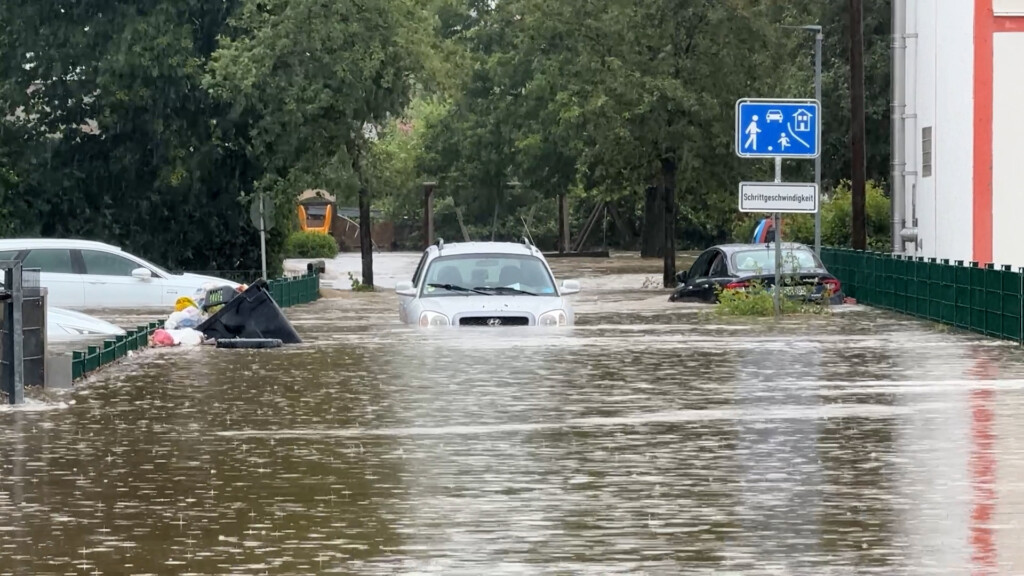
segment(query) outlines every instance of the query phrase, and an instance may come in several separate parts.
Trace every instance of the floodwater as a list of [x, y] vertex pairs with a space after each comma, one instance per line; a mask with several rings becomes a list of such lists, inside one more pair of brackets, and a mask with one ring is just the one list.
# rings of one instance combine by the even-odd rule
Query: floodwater
[[580, 277], [585, 291], [575, 298], [579, 325], [569, 330], [486, 329], [427, 332], [398, 325], [393, 294], [350, 293], [287, 312], [307, 343], [279, 351], [150, 350], [70, 390], [38, 396], [28, 408], [0, 410], [0, 574], [467, 574], [1011, 574], [1024, 572], [1024, 483], [1024, 356], [1017, 347], [856, 306], [828, 317], [754, 321], [709, 318], [701, 305], [669, 304], [666, 291], [642, 286], [660, 277], [659, 263], [621, 256], [610, 261], [562, 260], [553, 263], [561, 278]]

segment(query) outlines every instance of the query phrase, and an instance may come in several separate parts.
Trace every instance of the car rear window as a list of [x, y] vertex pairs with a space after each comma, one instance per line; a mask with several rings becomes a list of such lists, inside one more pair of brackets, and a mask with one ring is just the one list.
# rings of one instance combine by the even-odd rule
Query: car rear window
[[[733, 256], [734, 268], [741, 273], [767, 273], [774, 270], [775, 262], [775, 250], [773, 246], [760, 249], [736, 252]], [[795, 272], [814, 269], [822, 267], [812, 250], [804, 249], [789, 249], [782, 251], [782, 271]]]

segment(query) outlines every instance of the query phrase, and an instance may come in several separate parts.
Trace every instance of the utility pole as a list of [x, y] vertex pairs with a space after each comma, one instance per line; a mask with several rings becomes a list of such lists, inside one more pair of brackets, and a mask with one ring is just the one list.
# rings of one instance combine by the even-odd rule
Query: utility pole
[[866, 182], [865, 132], [864, 70], [863, 61], [863, 7], [862, 0], [849, 0], [850, 45], [851, 101], [851, 132], [852, 230], [852, 248], [864, 251], [867, 247], [866, 228], [866, 209], [865, 188]]
[[[822, 100], [822, 61], [823, 35], [821, 26], [814, 26], [809, 28], [815, 31], [815, 98], [820, 104]], [[814, 215], [814, 246], [815, 252], [820, 258], [822, 241], [821, 228], [821, 203], [819, 198], [819, 208]], [[822, 162], [820, 153], [815, 159], [815, 181], [820, 198], [821, 186]]]

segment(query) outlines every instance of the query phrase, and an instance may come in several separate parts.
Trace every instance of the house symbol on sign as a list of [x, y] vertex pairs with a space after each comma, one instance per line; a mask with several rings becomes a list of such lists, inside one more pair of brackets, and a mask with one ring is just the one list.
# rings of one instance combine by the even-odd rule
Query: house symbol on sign
[[801, 109], [794, 113], [795, 131], [800, 132], [811, 132], [811, 122], [812, 114], [806, 110]]

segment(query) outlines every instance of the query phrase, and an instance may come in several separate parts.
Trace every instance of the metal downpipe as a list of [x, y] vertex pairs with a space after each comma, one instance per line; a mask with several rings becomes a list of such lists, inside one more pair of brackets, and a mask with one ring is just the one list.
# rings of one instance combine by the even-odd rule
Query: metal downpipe
[[891, 53], [892, 57], [891, 154], [891, 232], [892, 252], [899, 254], [904, 253], [905, 249], [903, 229], [905, 224], [906, 198], [905, 192], [906, 148], [905, 116], [906, 102], [906, 0], [892, 0], [892, 34]]

